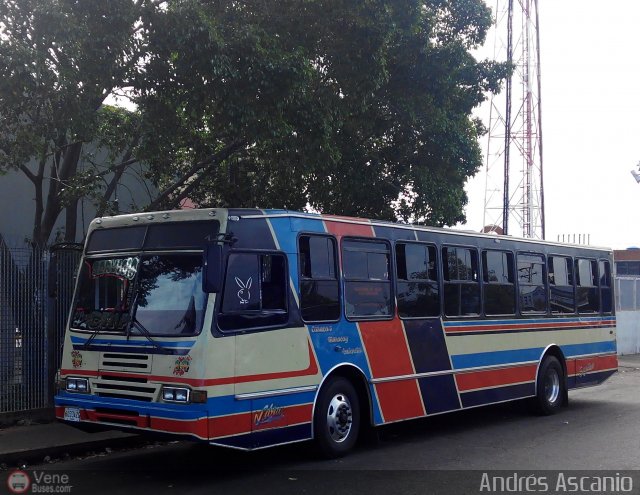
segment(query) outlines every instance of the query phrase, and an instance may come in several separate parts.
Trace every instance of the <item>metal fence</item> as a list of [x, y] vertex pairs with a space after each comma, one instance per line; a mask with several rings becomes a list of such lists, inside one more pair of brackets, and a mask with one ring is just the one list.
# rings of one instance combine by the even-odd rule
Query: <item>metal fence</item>
[[60, 245], [45, 249], [32, 246], [14, 248], [8, 246], [0, 239], [0, 414], [46, 408], [52, 405], [55, 370], [59, 367], [67, 312], [70, 306], [74, 279], [81, 251], [77, 245]]

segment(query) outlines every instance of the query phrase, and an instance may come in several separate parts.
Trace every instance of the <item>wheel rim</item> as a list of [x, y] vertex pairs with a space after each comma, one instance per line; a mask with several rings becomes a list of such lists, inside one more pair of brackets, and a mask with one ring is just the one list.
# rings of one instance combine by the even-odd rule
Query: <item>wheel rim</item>
[[332, 439], [338, 443], [343, 442], [349, 435], [351, 431], [353, 418], [353, 413], [350, 401], [344, 394], [336, 394], [330, 402], [327, 411], [327, 423], [328, 431]]
[[560, 392], [560, 379], [557, 370], [552, 368], [548, 370], [548, 374], [546, 375], [544, 387], [545, 391], [545, 396], [548, 403], [552, 404], [556, 402], [559, 396]]

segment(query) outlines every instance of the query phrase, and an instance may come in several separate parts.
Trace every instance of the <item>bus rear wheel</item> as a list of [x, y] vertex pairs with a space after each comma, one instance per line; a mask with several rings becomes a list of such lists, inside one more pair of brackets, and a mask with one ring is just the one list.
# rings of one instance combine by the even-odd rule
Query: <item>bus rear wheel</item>
[[360, 406], [358, 396], [350, 381], [342, 377], [334, 377], [324, 384], [318, 396], [314, 413], [314, 437], [318, 448], [323, 457], [334, 458], [343, 456], [355, 446], [360, 428]]
[[549, 415], [557, 413], [560, 409], [566, 394], [566, 382], [562, 365], [558, 359], [554, 356], [545, 356], [538, 371], [536, 396], [533, 400], [536, 412], [542, 415]]

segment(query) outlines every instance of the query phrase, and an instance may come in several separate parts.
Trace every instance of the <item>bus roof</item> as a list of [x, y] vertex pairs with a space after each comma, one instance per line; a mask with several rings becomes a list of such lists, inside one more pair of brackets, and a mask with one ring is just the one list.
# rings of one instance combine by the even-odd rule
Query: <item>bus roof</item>
[[239, 208], [205, 208], [201, 209], [189, 209], [146, 212], [97, 218], [92, 221], [89, 228], [88, 236], [94, 229], [121, 227], [155, 223], [211, 220], [215, 219], [225, 224], [228, 217], [240, 219], [289, 217], [294, 218], [313, 219], [343, 223], [422, 231], [448, 235], [455, 235], [479, 238], [505, 240], [527, 243], [542, 244], [547, 246], [570, 247], [612, 252], [611, 248], [577, 244], [555, 242], [526, 238], [450, 228], [445, 228], [395, 222], [382, 220], [304, 212], [290, 210]]

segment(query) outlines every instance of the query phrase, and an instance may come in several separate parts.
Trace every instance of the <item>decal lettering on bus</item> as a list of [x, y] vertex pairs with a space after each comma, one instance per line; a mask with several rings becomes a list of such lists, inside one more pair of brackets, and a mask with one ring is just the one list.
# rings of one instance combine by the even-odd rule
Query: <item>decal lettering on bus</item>
[[284, 418], [284, 410], [282, 407], [276, 406], [272, 403], [273, 404], [265, 405], [263, 409], [255, 413], [254, 420], [255, 426], [266, 424]]
[[130, 280], [134, 279], [138, 269], [139, 258], [135, 257], [127, 257], [129, 258], [102, 260], [98, 260], [93, 263], [92, 270], [93, 277], [96, 277], [110, 275], [120, 276]]

